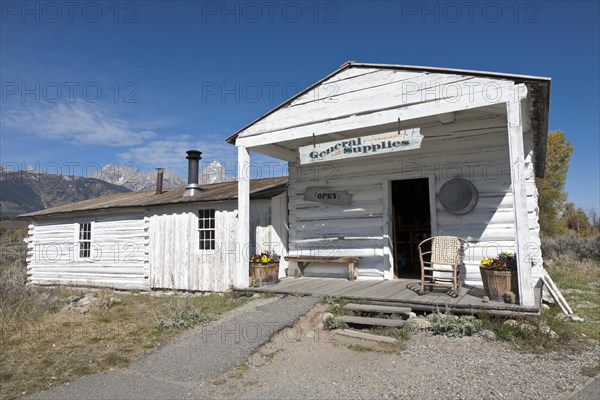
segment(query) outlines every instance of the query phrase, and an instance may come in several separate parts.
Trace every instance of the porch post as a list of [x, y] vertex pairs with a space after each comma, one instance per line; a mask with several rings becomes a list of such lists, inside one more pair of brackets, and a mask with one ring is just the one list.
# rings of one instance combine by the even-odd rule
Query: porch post
[[237, 248], [239, 249], [238, 256], [236, 260], [236, 270], [234, 276], [234, 286], [237, 288], [245, 288], [249, 287], [249, 250], [250, 234], [249, 230], [250, 226], [250, 158], [248, 150], [245, 146], [238, 146], [238, 214], [237, 237]]
[[[525, 181], [524, 148], [523, 139], [522, 102], [522, 97], [518, 95], [516, 99], [507, 101], [507, 116], [508, 132], [509, 154], [511, 177], [516, 237], [516, 242], [518, 273], [519, 293], [521, 306], [534, 306], [535, 302], [534, 289], [532, 283], [532, 268], [531, 261], [527, 256], [527, 246], [529, 235], [529, 231], [527, 209], [527, 199]], [[519, 89], [516, 85], [514, 89]], [[525, 93], [524, 89], [521, 93]]]

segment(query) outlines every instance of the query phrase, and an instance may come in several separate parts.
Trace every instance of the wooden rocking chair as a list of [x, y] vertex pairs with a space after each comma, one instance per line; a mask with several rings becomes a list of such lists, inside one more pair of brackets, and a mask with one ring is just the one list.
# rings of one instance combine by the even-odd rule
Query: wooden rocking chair
[[[460, 275], [460, 264], [462, 256], [469, 245], [464, 239], [452, 236], [435, 236], [422, 241], [418, 246], [421, 268], [421, 281], [420, 294], [424, 294], [427, 287], [431, 288], [435, 286], [448, 287], [452, 289], [452, 296], [457, 297], [460, 293], [461, 288]], [[423, 252], [423, 245], [431, 241], [431, 251]], [[429, 260], [425, 261], [424, 257], [429, 258]], [[440, 272], [436, 276], [435, 272]]]

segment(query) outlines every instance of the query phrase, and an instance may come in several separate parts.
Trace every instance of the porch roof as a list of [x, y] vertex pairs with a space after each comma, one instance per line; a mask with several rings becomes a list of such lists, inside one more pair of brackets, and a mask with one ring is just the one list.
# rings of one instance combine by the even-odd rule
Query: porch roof
[[368, 68], [422, 72], [471, 76], [511, 81], [517, 84], [525, 84], [528, 90], [530, 101], [530, 109], [531, 127], [533, 132], [534, 152], [534, 165], [536, 176], [540, 177], [544, 176], [546, 157], [548, 121], [550, 94], [551, 78], [547, 77], [503, 73], [483, 71], [460, 69], [392, 64], [360, 63], [348, 61], [331, 73], [290, 98], [267, 112], [226, 138], [227, 143], [235, 144], [237, 139], [242, 132], [279, 110], [288, 106], [299, 98], [334, 76], [350, 68]]

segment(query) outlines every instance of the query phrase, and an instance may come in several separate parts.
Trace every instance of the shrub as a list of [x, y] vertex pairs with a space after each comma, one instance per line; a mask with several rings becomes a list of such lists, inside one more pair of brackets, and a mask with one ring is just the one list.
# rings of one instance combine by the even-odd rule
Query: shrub
[[328, 317], [324, 320], [324, 329], [327, 330], [343, 329], [346, 325], [341, 321], [332, 316]]
[[541, 247], [542, 255], [546, 258], [556, 259], [595, 260], [600, 260], [600, 235], [593, 237], [581, 237], [571, 232], [563, 235], [552, 237], [542, 237]]
[[464, 316], [456, 316], [449, 313], [450, 312], [442, 313], [437, 311], [433, 314], [432, 321], [432, 329], [434, 334], [443, 335], [451, 337], [456, 337], [471, 336], [481, 329], [482, 322], [475, 317], [470, 315]]
[[208, 321], [209, 317], [197, 310], [189, 299], [178, 298], [174, 298], [170, 305], [166, 316], [156, 318], [156, 325], [158, 330], [162, 332], [168, 332], [188, 328], [200, 323]]

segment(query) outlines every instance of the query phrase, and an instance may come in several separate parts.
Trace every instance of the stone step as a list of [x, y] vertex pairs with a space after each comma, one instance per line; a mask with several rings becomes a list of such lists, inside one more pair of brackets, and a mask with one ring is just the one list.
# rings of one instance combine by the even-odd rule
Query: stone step
[[348, 311], [361, 312], [375, 313], [396, 314], [400, 314], [407, 315], [412, 311], [411, 308], [405, 307], [392, 306], [388, 306], [368, 304], [360, 304], [348, 303], [343, 308]]
[[334, 319], [337, 321], [343, 322], [350, 325], [367, 325], [372, 326], [395, 327], [401, 327], [406, 321], [399, 319], [370, 318], [366, 317], [348, 316], [339, 316]]

